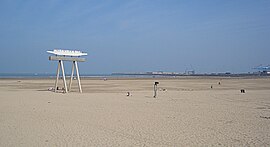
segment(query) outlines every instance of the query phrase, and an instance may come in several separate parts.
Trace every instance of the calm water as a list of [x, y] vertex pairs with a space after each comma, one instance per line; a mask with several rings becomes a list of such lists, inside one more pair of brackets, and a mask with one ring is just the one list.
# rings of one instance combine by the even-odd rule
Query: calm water
[[[56, 76], [56, 74], [50, 73], [0, 73], [0, 78], [55, 78]], [[150, 78], [154, 76], [146, 75], [120, 75], [104, 74], [80, 74], [81, 77], [94, 77], [105, 78], [116, 77], [123, 78], [127, 77], [134, 78]], [[68, 77], [71, 75], [68, 73], [67, 72], [66, 77]], [[60, 72], [60, 76], [62, 76], [61, 74]]]

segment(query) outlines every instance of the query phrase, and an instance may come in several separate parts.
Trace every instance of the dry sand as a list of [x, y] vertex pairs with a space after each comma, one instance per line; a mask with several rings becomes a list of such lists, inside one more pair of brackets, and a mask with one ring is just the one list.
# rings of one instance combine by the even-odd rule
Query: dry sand
[[[98, 79], [82, 79], [83, 94], [77, 93], [76, 80], [73, 84], [73, 92], [66, 94], [50, 92], [46, 89], [54, 85], [54, 79], [0, 79], [0, 146], [121, 146], [270, 146], [270, 78], [200, 78], [163, 79], [122, 79], [114, 80], [110, 79], [106, 81]], [[157, 98], [153, 98], [153, 81], [159, 81], [159, 89]], [[245, 94], [239, 93], [242, 88], [246, 90]], [[127, 97], [126, 92], [130, 92], [133, 96]], [[217, 85], [220, 80], [222, 85]], [[209, 88], [212, 84], [213, 89]]]

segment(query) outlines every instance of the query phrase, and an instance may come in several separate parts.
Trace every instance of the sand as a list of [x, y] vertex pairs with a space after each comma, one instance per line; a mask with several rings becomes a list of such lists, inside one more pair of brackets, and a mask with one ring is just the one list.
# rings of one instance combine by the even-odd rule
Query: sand
[[[46, 90], [54, 85], [54, 79], [0, 79], [0, 146], [121, 146], [270, 146], [270, 78], [210, 78], [192, 77], [194, 78], [164, 79], [108, 79], [106, 82], [101, 79], [82, 79], [83, 94], [78, 93], [78, 89], [75, 80], [73, 83], [72, 92], [66, 94], [60, 93], [56, 93]], [[159, 81], [157, 98], [153, 98], [153, 85], [154, 81]], [[246, 93], [240, 93], [240, 89], [245, 89]], [[132, 96], [126, 97], [127, 92], [130, 92]], [[217, 82], [221, 82], [220, 86]]]

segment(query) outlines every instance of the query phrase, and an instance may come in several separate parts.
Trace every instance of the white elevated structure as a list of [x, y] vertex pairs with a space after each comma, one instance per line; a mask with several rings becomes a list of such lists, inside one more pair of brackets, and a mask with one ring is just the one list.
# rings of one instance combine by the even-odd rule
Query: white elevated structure
[[[81, 94], [82, 92], [81, 84], [80, 80], [78, 66], [77, 62], [84, 62], [85, 60], [85, 58], [80, 58], [80, 56], [84, 56], [88, 54], [80, 51], [74, 50], [67, 50], [59, 49], [55, 49], [52, 51], [47, 51], [47, 53], [50, 53], [55, 55], [57, 56], [49, 56], [49, 60], [54, 60], [58, 61], [58, 65], [56, 77], [55, 86], [55, 92], [57, 91], [58, 87], [58, 82], [59, 78], [60, 68], [61, 66], [63, 81], [64, 85], [64, 89], [66, 93], [71, 90], [71, 88], [74, 72], [74, 68], [75, 66], [77, 77], [79, 90]], [[67, 90], [67, 87], [65, 75], [64, 66], [63, 61], [72, 61], [72, 70], [70, 78], [69, 88]]]
[[59, 49], [55, 49], [52, 51], [46, 51], [49, 53], [61, 56], [72, 56], [76, 57], [81, 56], [86, 56], [87, 54], [88, 53], [84, 53], [80, 51], [74, 50], [67, 50]]

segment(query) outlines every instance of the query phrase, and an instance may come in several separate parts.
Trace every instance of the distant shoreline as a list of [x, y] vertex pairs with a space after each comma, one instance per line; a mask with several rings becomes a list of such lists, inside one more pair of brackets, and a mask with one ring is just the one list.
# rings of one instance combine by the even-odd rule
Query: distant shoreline
[[[223, 75], [219, 75], [199, 74], [195, 74], [193, 75], [176, 75], [178, 76], [170, 75], [80, 75], [81, 79], [97, 79], [104, 80], [111, 79], [109, 80], [126, 79], [213, 79], [220, 78], [224, 79], [233, 78], [248, 78], [246, 79], [253, 78], [269, 78], [270, 76], [269, 74], [265, 75], [251, 74], [237, 74]], [[4, 80], [13, 79], [13, 80], [20, 79], [30, 79], [28, 80], [35, 79], [55, 79], [56, 77], [56, 75], [8, 75], [4, 76], [0, 75], [0, 80]], [[66, 78], [69, 79], [70, 77], [70, 75], [66, 75]], [[60, 77], [61, 79], [61, 74]]]

